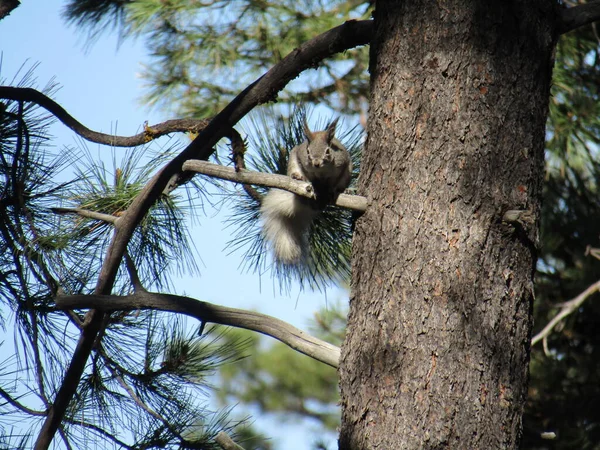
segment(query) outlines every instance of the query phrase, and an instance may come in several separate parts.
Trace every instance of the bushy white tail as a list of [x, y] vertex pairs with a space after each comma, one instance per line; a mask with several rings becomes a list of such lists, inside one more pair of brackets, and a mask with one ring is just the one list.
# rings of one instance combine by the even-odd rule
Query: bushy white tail
[[271, 245], [277, 260], [285, 264], [294, 264], [299, 262], [305, 253], [308, 244], [307, 235], [311, 222], [318, 213], [311, 205], [308, 200], [287, 191], [272, 188], [263, 199], [260, 210], [263, 223], [263, 234], [265, 238]]

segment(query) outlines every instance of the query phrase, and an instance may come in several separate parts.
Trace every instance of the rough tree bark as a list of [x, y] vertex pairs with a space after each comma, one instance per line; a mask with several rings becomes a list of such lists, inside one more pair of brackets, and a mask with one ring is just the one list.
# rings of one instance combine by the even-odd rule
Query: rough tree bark
[[[359, 191], [373, 202], [357, 224], [354, 239], [352, 292], [348, 329], [340, 366], [342, 405], [341, 449], [512, 449], [518, 447], [527, 383], [535, 253], [543, 171], [544, 130], [548, 103], [555, 30], [555, 3], [547, 0], [498, 1], [444, 0], [377, 1], [375, 34], [371, 49], [371, 96], [368, 138], [361, 168]], [[502, 221], [505, 210], [530, 210], [531, 216], [520, 224]]]

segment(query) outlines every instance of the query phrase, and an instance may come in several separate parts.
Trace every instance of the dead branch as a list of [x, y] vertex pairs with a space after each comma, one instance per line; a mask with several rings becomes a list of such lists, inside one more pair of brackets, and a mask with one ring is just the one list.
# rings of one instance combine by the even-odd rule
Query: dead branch
[[316, 338], [302, 331], [279, 319], [260, 313], [247, 310], [225, 307], [197, 300], [186, 296], [139, 291], [127, 296], [101, 295], [58, 295], [55, 300], [57, 308], [70, 310], [91, 308], [105, 312], [138, 310], [149, 309], [180, 313], [196, 318], [200, 321], [236, 327], [258, 332], [274, 338], [282, 342], [291, 348], [312, 358], [334, 367], [338, 366], [340, 351], [338, 347]]
[[51, 208], [51, 211], [57, 214], [76, 214], [82, 217], [103, 221], [109, 223], [116, 224], [118, 220], [118, 217], [112, 215], [89, 210], [78, 208], [55, 207]]
[[559, 16], [558, 33], [563, 34], [596, 21], [600, 21], [600, 1], [595, 1], [568, 8], [562, 9]]
[[11, 100], [31, 102], [37, 104], [51, 113], [66, 126], [83, 138], [91, 142], [118, 147], [132, 147], [142, 145], [162, 136], [176, 132], [186, 132], [197, 133], [209, 123], [209, 119], [198, 120], [194, 119], [182, 119], [168, 120], [159, 124], [151, 125], [144, 124], [144, 131], [132, 136], [119, 136], [93, 131], [82, 124], [67, 112], [61, 105], [42, 93], [32, 88], [25, 88], [6, 86], [0, 86], [0, 98]]
[[600, 291], [600, 280], [590, 286], [576, 297], [569, 301], [563, 303], [560, 311], [537, 335], [533, 337], [531, 344], [533, 346], [541, 340], [545, 342], [547, 338], [557, 324], [566, 317], [578, 309], [585, 300], [593, 294]]
[[[237, 171], [233, 168], [198, 160], [188, 160], [183, 165], [183, 169], [198, 172], [213, 177], [244, 184], [250, 184], [276, 188], [285, 190], [301, 196], [314, 199], [315, 195], [311, 183], [292, 179], [286, 175], [271, 174], [246, 170], [241, 170]], [[340, 194], [337, 199], [335, 204], [338, 206], [362, 212], [366, 211], [367, 201], [366, 197], [343, 194]]]
[[[240, 139], [231, 139], [232, 154], [231, 158], [236, 172], [246, 169], [245, 161], [246, 145], [245, 141], [240, 137]], [[250, 197], [259, 202], [260, 202], [262, 197], [258, 191], [252, 186], [248, 184], [243, 184], [242, 186], [245, 191]]]

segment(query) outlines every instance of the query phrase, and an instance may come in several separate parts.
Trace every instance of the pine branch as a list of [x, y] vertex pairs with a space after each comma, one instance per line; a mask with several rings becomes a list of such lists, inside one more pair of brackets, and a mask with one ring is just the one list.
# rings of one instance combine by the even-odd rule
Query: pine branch
[[73, 117], [60, 105], [44, 94], [32, 88], [23, 88], [8, 86], [0, 86], [0, 98], [11, 100], [31, 102], [37, 104], [51, 113], [66, 126], [84, 139], [96, 143], [117, 147], [133, 147], [142, 145], [160, 137], [175, 132], [188, 132], [197, 133], [209, 123], [208, 119], [199, 120], [193, 119], [178, 119], [170, 120], [154, 125], [144, 125], [144, 132], [131, 136], [119, 136], [93, 131], [82, 124]]
[[43, 412], [34, 410], [23, 405], [16, 400], [7, 392], [4, 389], [0, 388], [0, 397], [5, 398], [6, 402], [10, 404], [21, 411], [27, 414], [34, 416], [43, 416], [46, 414]]
[[118, 217], [108, 214], [101, 213], [80, 208], [52, 207], [51, 211], [58, 214], [76, 214], [83, 217], [94, 219], [109, 223], [116, 224]]
[[68, 310], [72, 309], [91, 308], [104, 312], [150, 309], [180, 313], [193, 317], [202, 322], [207, 322], [251, 330], [270, 336], [284, 343], [293, 349], [312, 358], [334, 367], [338, 366], [339, 355], [340, 351], [338, 347], [316, 338], [300, 330], [277, 318], [256, 312], [247, 310], [225, 307], [197, 300], [186, 296], [139, 291], [127, 296], [101, 295], [74, 295], [66, 296], [60, 295], [55, 298], [57, 308]]
[[[282, 189], [307, 198], [315, 199], [315, 194], [311, 184], [312, 183], [296, 180], [284, 175], [273, 174], [244, 170], [237, 171], [233, 168], [198, 160], [188, 160], [183, 165], [183, 169], [198, 172], [213, 177], [245, 184], [251, 184], [275, 188]], [[365, 212], [367, 205], [367, 201], [366, 197], [344, 194], [340, 194], [337, 199], [335, 205], [361, 212]]]
[[591, 285], [576, 297], [562, 304], [562, 307], [559, 313], [535, 336], [532, 339], [531, 345], [533, 346], [541, 340], [545, 341], [556, 325], [563, 319], [578, 309], [585, 300], [596, 292], [600, 292], [600, 280]]
[[558, 34], [564, 34], [575, 29], [600, 20], [600, 1], [596, 1], [587, 3], [561, 10], [559, 17]]
[[[179, 173], [184, 162], [190, 159], [207, 159], [213, 153], [213, 147], [236, 123], [256, 106], [275, 99], [278, 92], [303, 71], [314, 66], [321, 60], [334, 54], [370, 42], [373, 29], [373, 21], [349, 21], [310, 40], [292, 52], [265, 74], [245, 89], [222, 111], [216, 116], [211, 121], [187, 147], [151, 179], [118, 222], [113, 238], [104, 260], [94, 294], [109, 294], [113, 287], [121, 260], [136, 227], [167, 186], [172, 177]], [[86, 316], [83, 330], [62, 384], [58, 391], [54, 402], [43, 425], [35, 445], [35, 450], [47, 450], [64, 416], [80, 380], [97, 335], [103, 322], [104, 313], [93, 309]]]
[[90, 423], [84, 421], [79, 419], [80, 420], [70, 420], [68, 421], [71, 425], [89, 429], [117, 445], [122, 449], [131, 450], [139, 449], [139, 447], [134, 447], [129, 445], [123, 441], [117, 438], [114, 433], [105, 430], [97, 425]]
[[215, 440], [223, 450], [246, 450], [240, 446], [224, 432], [219, 432], [216, 437]]
[[121, 375], [120, 376], [113, 366], [108, 365], [107, 367], [120, 386], [125, 390], [138, 407], [156, 419], [163, 424], [166, 428], [171, 428], [167, 420], [162, 416], [145, 403], [135, 392], [132, 387], [127, 384]]

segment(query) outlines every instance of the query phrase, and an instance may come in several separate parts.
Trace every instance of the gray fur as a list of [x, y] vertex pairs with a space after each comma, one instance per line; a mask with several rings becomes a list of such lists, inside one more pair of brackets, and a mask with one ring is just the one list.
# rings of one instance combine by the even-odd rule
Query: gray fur
[[[348, 151], [334, 136], [337, 118], [323, 131], [311, 132], [305, 120], [304, 129], [307, 140], [290, 150], [287, 174], [294, 179], [312, 182], [318, 197], [325, 198], [327, 202], [333, 200], [350, 185], [352, 165]], [[305, 255], [308, 244], [308, 231], [312, 222], [319, 212], [318, 203], [279, 189], [271, 189], [263, 199], [260, 212], [263, 223], [263, 235], [270, 244], [278, 261], [285, 264], [294, 264], [300, 262]]]

